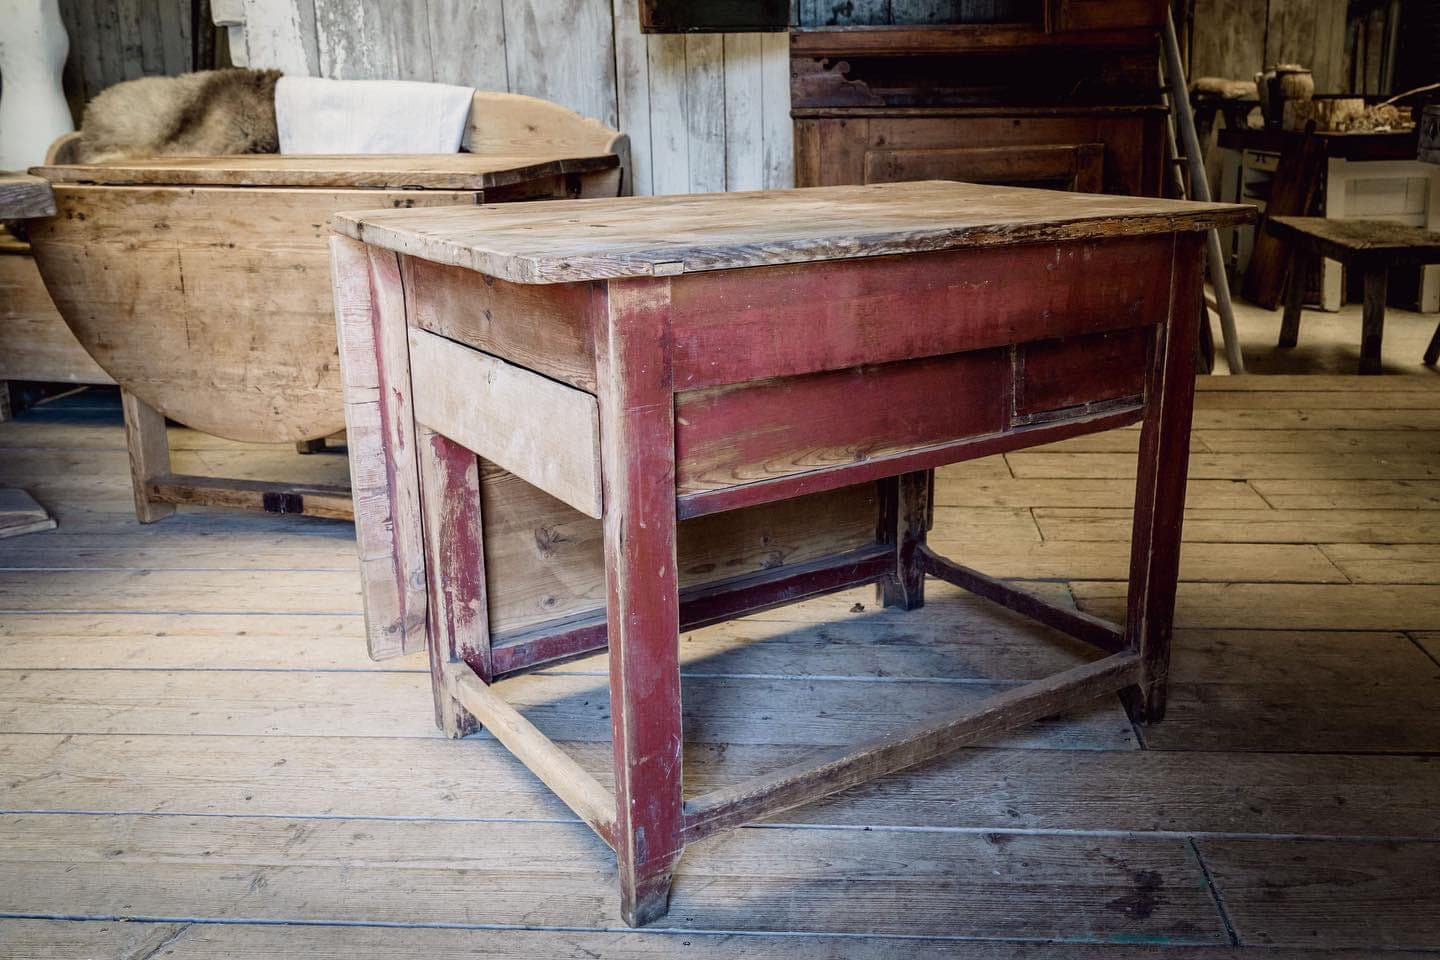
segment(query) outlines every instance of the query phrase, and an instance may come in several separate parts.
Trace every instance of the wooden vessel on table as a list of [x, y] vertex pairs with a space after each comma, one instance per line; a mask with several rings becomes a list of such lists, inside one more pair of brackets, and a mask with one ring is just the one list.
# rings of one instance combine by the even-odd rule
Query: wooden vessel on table
[[45, 166], [35, 169], [55, 190], [56, 215], [30, 221], [33, 254], [55, 305], [82, 345], [124, 392], [138, 518], [146, 523], [169, 514], [176, 503], [203, 503], [347, 518], [352, 515], [349, 489], [172, 475], [165, 446], [164, 418], [228, 440], [295, 443], [304, 451], [345, 428], [326, 239], [329, 216], [338, 211], [615, 195], [623, 189], [625, 137], [599, 123], [542, 100], [506, 94], [476, 93], [462, 153], [450, 155], [168, 157], [89, 165], [72, 163], [74, 136], [57, 141]]

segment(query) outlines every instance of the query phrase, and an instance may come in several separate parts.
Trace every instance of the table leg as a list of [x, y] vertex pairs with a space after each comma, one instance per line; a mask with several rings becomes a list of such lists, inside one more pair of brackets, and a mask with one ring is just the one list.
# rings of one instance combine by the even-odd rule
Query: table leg
[[616, 798], [615, 847], [619, 869], [623, 918], [633, 927], [646, 924], [667, 913], [672, 874], [682, 851], [682, 734], [680, 697], [673, 386], [671, 370], [669, 281], [649, 279], [611, 283], [608, 289], [607, 315], [595, 318], [603, 487], [603, 532], [607, 585], [607, 615]]
[[1136, 719], [1150, 723], [1163, 719], [1181, 538], [1195, 382], [1192, 353], [1201, 291], [1201, 245], [1184, 236], [1178, 238], [1169, 321], [1158, 329], [1154, 357], [1146, 384], [1147, 407], [1141, 433], [1125, 628], [1126, 646], [1139, 652], [1142, 661], [1140, 684], [1127, 693], [1127, 703]]
[[437, 724], [449, 738], [464, 737], [479, 730], [479, 722], [452, 697], [447, 680], [448, 665], [462, 660], [472, 665], [483, 682], [490, 683], [490, 644], [483, 549], [479, 470], [476, 454], [424, 426], [417, 426], [416, 445], [425, 556], [428, 581], [427, 644]]
[[895, 573], [877, 584], [877, 603], [910, 611], [924, 606], [924, 564], [918, 548], [925, 544], [929, 518], [933, 471], [918, 471], [880, 481], [880, 542], [895, 545]]
[[404, 288], [397, 256], [340, 235], [330, 237], [335, 310], [345, 398], [346, 432], [367, 639], [371, 657], [379, 661], [426, 648], [426, 583], [416, 468]]
[[1301, 315], [1309, 273], [1308, 266], [1309, 255], [1297, 249], [1293, 254], [1288, 282], [1281, 329], [1278, 344], [1279, 348], [1292, 348], [1297, 345]]
[[1382, 372], [1382, 343], [1389, 270], [1383, 265], [1367, 266], [1364, 275], [1364, 299], [1363, 303], [1361, 357], [1358, 370], [1362, 374], [1378, 374]]
[[136, 515], [140, 523], [148, 524], [172, 515], [175, 511], [174, 505], [151, 500], [149, 492], [149, 483], [171, 473], [167, 429], [164, 415], [146, 404], [127, 390], [122, 389], [121, 395]]

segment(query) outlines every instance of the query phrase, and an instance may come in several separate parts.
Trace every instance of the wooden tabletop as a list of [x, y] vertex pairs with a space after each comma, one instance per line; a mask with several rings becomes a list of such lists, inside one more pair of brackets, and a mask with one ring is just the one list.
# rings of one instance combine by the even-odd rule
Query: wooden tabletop
[[547, 283], [648, 276], [1053, 240], [1094, 238], [1196, 230], [1251, 221], [1255, 210], [1250, 206], [1123, 197], [935, 181], [771, 191], [609, 199], [336, 214], [333, 229], [373, 245], [521, 283]]
[[54, 195], [49, 184], [45, 179], [21, 173], [0, 172], [0, 219], [21, 219], [51, 215], [55, 213]]
[[[1361, 161], [1392, 160], [1415, 160], [1417, 152], [1417, 135], [1415, 129], [1399, 131], [1356, 131], [1350, 132], [1318, 131], [1314, 134], [1324, 145], [1327, 157]], [[1271, 130], [1255, 130], [1223, 127], [1218, 134], [1218, 143], [1221, 148], [1255, 150], [1278, 153], [1299, 142], [1304, 135], [1301, 131]]]
[[1267, 230], [1286, 242], [1303, 244], [1326, 256], [1343, 261], [1365, 259], [1399, 265], [1440, 263], [1440, 233], [1387, 221], [1355, 219], [1331, 219], [1320, 217], [1276, 217], [1267, 222]]
[[44, 166], [33, 168], [33, 173], [54, 183], [91, 183], [111, 185], [304, 186], [379, 188], [478, 189], [501, 186], [563, 174], [606, 170], [619, 165], [616, 155], [570, 156], [551, 149], [533, 152], [515, 151], [498, 154], [361, 155], [294, 155], [258, 154], [211, 157], [167, 157], [105, 163]]

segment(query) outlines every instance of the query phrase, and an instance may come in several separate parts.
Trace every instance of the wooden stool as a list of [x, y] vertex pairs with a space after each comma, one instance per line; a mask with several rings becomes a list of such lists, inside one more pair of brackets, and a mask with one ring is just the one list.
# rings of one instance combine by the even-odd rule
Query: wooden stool
[[[1278, 217], [1268, 220], [1267, 229], [1291, 248], [1291, 263], [1278, 347], [1289, 348], [1297, 344], [1301, 311], [1310, 264], [1319, 256], [1339, 261], [1348, 268], [1363, 271], [1364, 289], [1360, 374], [1377, 374], [1381, 372], [1383, 328], [1389, 270], [1391, 266], [1440, 264], [1440, 234], [1387, 221], [1365, 220], [1339, 220], [1311, 217]], [[1423, 360], [1432, 366], [1440, 355], [1440, 326], [1438, 327]]]
[[[373, 649], [429, 648], [438, 722], [453, 737], [485, 727], [617, 851], [623, 919], [641, 925], [666, 913], [672, 874], [687, 843], [937, 757], [1001, 730], [1123, 690], [1137, 719], [1162, 718], [1186, 479], [1205, 228], [1249, 220], [1251, 208], [934, 182], [336, 216], [332, 249], [366, 611]], [[680, 631], [871, 582], [886, 607], [921, 607], [927, 574], [1011, 608], [1097, 648], [1098, 659], [875, 739], [687, 798], [682, 783]], [[926, 545], [933, 467], [1142, 422], [1128, 605], [1124, 626], [1056, 605], [938, 555]], [[503, 678], [608, 648], [615, 779], [612, 793], [502, 698]]]

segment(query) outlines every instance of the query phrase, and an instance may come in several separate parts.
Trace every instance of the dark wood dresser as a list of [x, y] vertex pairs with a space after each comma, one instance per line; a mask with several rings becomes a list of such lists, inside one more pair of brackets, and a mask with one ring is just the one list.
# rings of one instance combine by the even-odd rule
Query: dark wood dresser
[[796, 140], [797, 186], [813, 186], [943, 179], [1158, 197], [1162, 191], [1165, 117], [1158, 84], [1158, 29], [1166, 6], [1154, 0], [1039, 0], [1002, 5], [1011, 23], [880, 24], [798, 27], [791, 34], [792, 113]]

